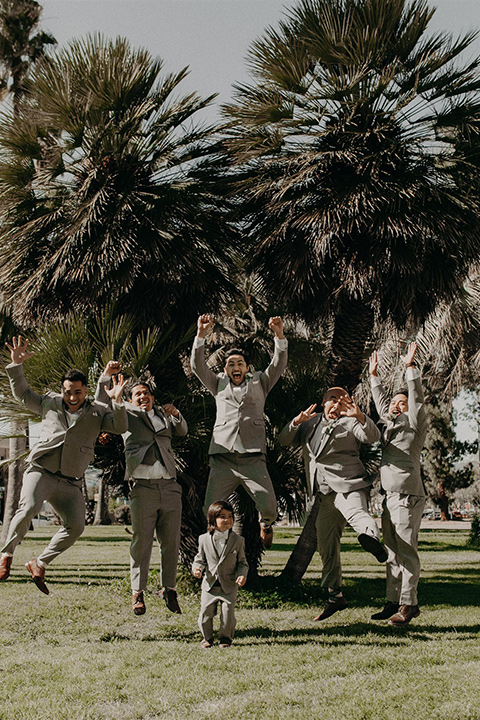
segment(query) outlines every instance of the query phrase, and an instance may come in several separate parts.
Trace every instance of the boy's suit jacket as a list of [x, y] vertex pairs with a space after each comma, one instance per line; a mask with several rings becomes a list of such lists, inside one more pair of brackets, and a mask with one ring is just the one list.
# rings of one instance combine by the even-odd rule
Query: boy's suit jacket
[[382, 437], [382, 456], [380, 474], [382, 487], [387, 491], [419, 496], [426, 495], [421, 476], [420, 457], [427, 431], [427, 422], [421, 376], [411, 377], [407, 375], [408, 397], [408, 411], [394, 418], [389, 418], [388, 413], [390, 401], [381, 383], [372, 384], [372, 392], [377, 411], [381, 419], [380, 426]]
[[[160, 406], [154, 406], [155, 415], [163, 422], [165, 428], [156, 431], [147, 413], [140, 408], [126, 401], [125, 405], [128, 417], [128, 429], [123, 435], [125, 450], [127, 473], [130, 477], [140, 464], [154, 464], [156, 457], [157, 448], [163, 464], [172, 478], [176, 478], [175, 460], [171, 444], [172, 433], [181, 436], [187, 435], [188, 430], [187, 423], [180, 413], [178, 423], [174, 422], [171, 416], [166, 415]], [[104, 389], [111, 379], [102, 377], [97, 386], [96, 398], [108, 398]]]
[[192, 370], [215, 398], [216, 402], [216, 418], [209, 450], [209, 455], [231, 453], [238, 432], [245, 451], [266, 453], [265, 423], [263, 415], [266, 396], [281, 376], [287, 365], [287, 349], [280, 350], [275, 343], [274, 353], [271, 363], [265, 371], [258, 371], [246, 376], [247, 389], [240, 403], [233, 395], [232, 384], [227, 374], [223, 372], [217, 375], [206, 366], [204, 345], [197, 347], [194, 342], [191, 357]]
[[127, 416], [125, 406], [114, 403], [112, 408], [101, 402], [86, 400], [76, 422], [69, 427], [64, 403], [61, 395], [52, 393], [41, 395], [30, 389], [25, 378], [22, 365], [11, 365], [6, 368], [14, 397], [21, 402], [29, 409], [42, 417], [40, 439], [29, 455], [28, 462], [54, 473], [58, 472], [67, 477], [80, 478], [93, 458], [95, 441], [101, 432], [121, 434], [127, 430]]
[[[353, 418], [342, 417], [335, 421], [327, 421], [319, 414], [295, 427], [290, 423], [283, 428], [279, 436], [279, 442], [283, 445], [301, 445], [303, 449], [306, 477], [310, 497], [314, 496], [316, 481], [320, 491], [325, 494], [332, 490], [336, 492], [343, 493], [367, 487], [372, 483], [358, 454], [361, 443], [374, 443], [380, 439], [380, 432], [372, 420], [367, 415], [365, 427]], [[311, 442], [320, 423], [321, 441], [315, 452], [312, 448]]]
[[199, 538], [199, 549], [192, 565], [192, 571], [199, 567], [204, 573], [202, 588], [209, 591], [218, 579], [224, 593], [232, 593], [238, 589], [236, 579], [240, 576], [247, 576], [248, 566], [245, 555], [245, 545], [244, 538], [230, 530], [228, 539], [221, 555], [218, 556], [211, 533], [202, 534]]

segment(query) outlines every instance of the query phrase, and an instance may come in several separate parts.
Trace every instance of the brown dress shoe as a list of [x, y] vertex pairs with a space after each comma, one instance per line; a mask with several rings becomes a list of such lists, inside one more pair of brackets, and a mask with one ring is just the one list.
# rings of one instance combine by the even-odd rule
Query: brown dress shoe
[[36, 558], [26, 563], [25, 566], [32, 575], [32, 577], [38, 589], [45, 594], [49, 595], [49, 590], [45, 583], [44, 579], [45, 575], [45, 568], [38, 565]]
[[146, 610], [146, 606], [145, 604], [143, 590], [138, 592], [133, 592], [132, 599], [132, 609], [135, 615], [141, 615], [145, 614]]
[[394, 615], [390, 619], [388, 624], [393, 625], [404, 625], [409, 623], [412, 619], [417, 617], [420, 615], [420, 611], [418, 605], [404, 605], [406, 604], [400, 606], [399, 611]]
[[5, 556], [0, 559], [0, 581], [6, 581], [10, 575], [10, 570], [12, 563], [13, 558], [10, 556]]
[[333, 601], [329, 600], [326, 604], [322, 613], [315, 617], [313, 621], [320, 621], [325, 619], [331, 616], [335, 613], [342, 610], [346, 609], [347, 605], [348, 605], [346, 600], [342, 595]]
[[265, 549], [269, 549], [272, 547], [273, 539], [273, 528], [271, 525], [267, 525], [261, 524], [260, 527], [260, 537]]
[[399, 604], [391, 601], [387, 601], [383, 609], [380, 611], [371, 615], [371, 619], [378, 620], [388, 619], [398, 612], [399, 608]]
[[165, 601], [167, 608], [172, 612], [177, 614], [181, 614], [181, 610], [177, 598], [177, 594], [175, 590], [168, 588], [164, 588], [162, 591], [162, 596]]

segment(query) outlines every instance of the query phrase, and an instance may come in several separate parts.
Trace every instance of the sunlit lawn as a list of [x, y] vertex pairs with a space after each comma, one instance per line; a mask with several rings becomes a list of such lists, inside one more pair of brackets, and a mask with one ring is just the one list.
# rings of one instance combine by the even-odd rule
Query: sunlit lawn
[[17, 551], [12, 579], [0, 586], [3, 622], [0, 634], [2, 687], [0, 717], [12, 720], [152, 720], [156, 718], [189, 720], [257, 718], [263, 720], [294, 720], [306, 718], [333, 720], [480, 720], [480, 552], [466, 549], [467, 530], [421, 531], [422, 578], [421, 585], [421, 616], [405, 628], [395, 628], [368, 618], [384, 601], [384, 569], [362, 551], [353, 534], [347, 531], [343, 545], [344, 579], [349, 608], [321, 624], [312, 622], [323, 602], [319, 560], [316, 556], [300, 586], [284, 585], [272, 577], [281, 571], [300, 531], [296, 529], [277, 529], [273, 549], [265, 555], [263, 571], [267, 576], [258, 590], [240, 592], [235, 643], [230, 649], [201, 650], [197, 622], [199, 595], [190, 581], [180, 580], [181, 617], [168, 612], [159, 596], [158, 573], [153, 571], [145, 616], [137, 618], [131, 613], [128, 578], [128, 536], [121, 526], [88, 529], [77, 544], [50, 566], [47, 578], [51, 592], [47, 598], [36, 589], [22, 565], [38, 553], [53, 531], [45, 527], [29, 534]]

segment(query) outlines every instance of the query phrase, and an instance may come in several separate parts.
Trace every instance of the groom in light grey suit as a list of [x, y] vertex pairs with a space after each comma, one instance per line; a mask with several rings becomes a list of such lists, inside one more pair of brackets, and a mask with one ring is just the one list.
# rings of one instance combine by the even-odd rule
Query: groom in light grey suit
[[[150, 380], [132, 378], [128, 382], [126, 392], [129, 401], [126, 405], [128, 420], [128, 429], [123, 436], [124, 440], [127, 472], [132, 488], [130, 494], [133, 537], [130, 548], [130, 572], [132, 595], [132, 610], [137, 615], [143, 615], [146, 611], [144, 594], [147, 585], [152, 548], [152, 539], [155, 533], [160, 550], [162, 594], [168, 609], [177, 614], [181, 613], [176, 590], [176, 580], [180, 541], [182, 510], [182, 488], [176, 480], [176, 465], [171, 443], [172, 435], [185, 436], [188, 430], [186, 422], [177, 408], [170, 403], [161, 407], [155, 404], [154, 388]], [[103, 400], [111, 377], [121, 368], [119, 362], [111, 362], [106, 367], [97, 387], [97, 397]]]
[[211, 467], [203, 510], [206, 514], [211, 503], [220, 500], [226, 500], [241, 484], [253, 500], [260, 515], [262, 540], [266, 548], [271, 547], [273, 536], [272, 524], [277, 517], [276, 496], [266, 465], [266, 444], [264, 410], [267, 395], [285, 370], [287, 362], [287, 341], [284, 336], [282, 319], [278, 317], [270, 318], [269, 325], [275, 336], [274, 356], [265, 371], [249, 373], [250, 368], [243, 350], [233, 349], [226, 354], [224, 371], [217, 375], [207, 366], [205, 358], [205, 336], [214, 323], [211, 315], [202, 315], [198, 318], [197, 331], [191, 354], [192, 370], [214, 397], [216, 402], [216, 418], [209, 450]]
[[420, 561], [418, 553], [418, 536], [426, 499], [426, 495], [421, 476], [420, 457], [427, 431], [427, 421], [420, 373], [415, 364], [416, 343], [410, 343], [406, 354], [402, 359], [406, 369], [405, 375], [408, 387], [397, 391], [390, 401], [377, 374], [378, 366], [377, 352], [372, 353], [369, 365], [373, 398], [379, 415], [382, 435], [382, 458], [380, 472], [381, 485], [385, 493], [382, 518], [383, 539], [388, 549], [386, 593], [386, 604], [382, 610], [372, 615], [372, 619], [389, 619], [390, 625], [404, 625], [419, 615], [417, 587], [420, 576]]
[[279, 436], [279, 443], [285, 445], [302, 445], [308, 488], [310, 498], [319, 493], [320, 505], [316, 523], [318, 548], [323, 561], [322, 586], [328, 588], [329, 597], [324, 609], [314, 620], [322, 620], [347, 607], [347, 602], [342, 593], [342, 576], [340, 552], [341, 537], [347, 522], [357, 532], [359, 541], [363, 548], [374, 555], [379, 562], [385, 562], [387, 554], [379, 539], [379, 532], [375, 521], [368, 511], [369, 490], [371, 483], [359, 455], [360, 443], [373, 443], [380, 439], [379, 431], [371, 419], [364, 414], [343, 388], [333, 387], [326, 392], [323, 399], [323, 414], [315, 413], [316, 403], [309, 406], [284, 427]]
[[20, 336], [14, 339], [9, 347], [12, 362], [6, 368], [14, 397], [21, 402], [30, 410], [42, 417], [40, 439], [29, 455], [27, 468], [24, 477], [19, 507], [11, 522], [7, 541], [1, 550], [0, 565], [0, 582], [9, 577], [14, 550], [27, 532], [33, 518], [37, 515], [45, 501], [49, 502], [61, 518], [63, 525], [51, 540], [47, 548], [35, 559], [30, 560], [26, 565], [37, 587], [46, 594], [50, 593], [44, 579], [46, 566], [62, 552], [71, 546], [83, 532], [85, 521], [85, 505], [82, 490], [82, 477], [89, 463], [93, 460], [95, 441], [101, 432], [120, 434], [127, 430], [127, 414], [121, 398], [124, 385], [122, 375], [107, 393], [113, 409], [104, 404], [87, 400], [87, 378], [78, 370], [67, 371], [62, 378], [60, 395], [50, 393], [40, 395], [30, 389], [23, 373], [23, 364], [33, 353], [27, 352], [28, 340], [23, 344]]

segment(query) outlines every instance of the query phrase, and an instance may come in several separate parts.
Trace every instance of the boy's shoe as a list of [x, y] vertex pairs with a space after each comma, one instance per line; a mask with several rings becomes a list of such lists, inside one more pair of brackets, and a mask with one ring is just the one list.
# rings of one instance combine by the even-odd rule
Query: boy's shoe
[[6, 555], [0, 558], [0, 581], [6, 581], [10, 575], [10, 571], [13, 559], [12, 556], [6, 556]]
[[321, 614], [314, 618], [314, 621], [320, 621], [325, 619], [331, 616], [335, 613], [342, 610], [346, 609], [348, 604], [346, 600], [342, 595], [334, 600], [328, 600]]
[[388, 554], [385, 548], [381, 542], [376, 538], [372, 536], [363, 533], [358, 535], [358, 540], [360, 544], [366, 551], [370, 553], [381, 563], [386, 562]]
[[165, 601], [167, 608], [172, 612], [177, 614], [181, 614], [181, 609], [179, 605], [177, 597], [177, 593], [175, 590], [168, 588], [163, 588], [161, 592], [162, 597]]
[[222, 648], [227, 648], [231, 646], [232, 642], [232, 641], [226, 638], [219, 638], [219, 647]]
[[143, 615], [146, 611], [146, 607], [144, 599], [144, 594], [142, 590], [138, 592], [133, 592], [132, 597], [132, 609], [135, 615]]
[[404, 625], [409, 623], [412, 619], [417, 617], [420, 615], [420, 611], [418, 605], [404, 605], [406, 604], [400, 606], [398, 613], [397, 613], [391, 617], [388, 624], [391, 625]]
[[206, 649], [212, 647], [214, 643], [213, 642], [213, 638], [209, 640], [205, 639], [204, 638], [201, 642], [201, 647]]
[[378, 620], [388, 619], [398, 612], [399, 608], [399, 603], [392, 602], [388, 600], [382, 610], [371, 615], [371, 619]]
[[26, 563], [25, 566], [32, 575], [32, 577], [38, 589], [45, 594], [49, 595], [49, 590], [46, 584], [44, 579], [45, 575], [45, 568], [40, 566], [35, 558]]
[[260, 524], [260, 537], [265, 549], [269, 549], [272, 547], [273, 539], [273, 526], [269, 525]]

